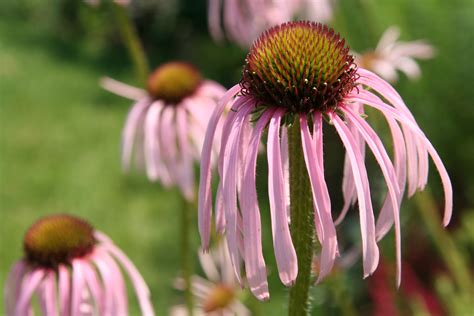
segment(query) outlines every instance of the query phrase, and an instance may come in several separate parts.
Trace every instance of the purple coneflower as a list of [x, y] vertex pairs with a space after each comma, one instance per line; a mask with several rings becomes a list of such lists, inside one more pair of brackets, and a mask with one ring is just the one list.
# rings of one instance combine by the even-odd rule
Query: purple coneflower
[[[199, 260], [202, 268], [205, 274], [206, 278], [195, 275], [192, 278], [192, 292], [197, 302], [197, 306], [194, 315], [234, 315], [245, 316], [250, 315], [250, 311], [240, 302], [239, 297], [242, 292], [240, 285], [235, 277], [228, 250], [225, 239], [208, 253], [199, 252]], [[172, 308], [171, 316], [187, 315], [186, 307], [178, 305]], [[182, 279], [178, 279], [175, 285], [178, 289], [184, 289], [184, 283]]]
[[152, 181], [159, 181], [166, 187], [178, 185], [186, 199], [192, 200], [194, 196], [194, 182], [193, 161], [199, 161], [206, 127], [211, 114], [215, 107], [219, 98], [224, 94], [225, 90], [222, 86], [215, 82], [203, 79], [197, 69], [188, 63], [180, 62], [168, 62], [159, 67], [149, 76], [147, 91], [129, 86], [110, 79], [103, 79], [102, 86], [106, 89], [122, 96], [136, 100], [128, 115], [122, 137], [122, 166], [125, 171], [129, 171], [133, 156], [139, 169], [145, 167], [148, 178]]
[[210, 33], [214, 39], [220, 41], [224, 37], [221, 25], [222, 24], [229, 39], [244, 47], [249, 47], [259, 34], [270, 27], [292, 20], [295, 16], [299, 16], [320, 22], [325, 22], [331, 19], [332, 15], [332, 7], [331, 0], [227, 0], [209, 0], [208, 13], [208, 21]]
[[[426, 185], [428, 174], [428, 154], [432, 158], [441, 176], [445, 195], [444, 225], [448, 225], [452, 210], [452, 189], [449, 177], [441, 160], [399, 95], [388, 83], [371, 72], [356, 66], [343, 39], [327, 26], [310, 22], [290, 22], [269, 29], [256, 40], [246, 58], [241, 82], [229, 89], [212, 115], [207, 131], [202, 154], [199, 199], [199, 228], [203, 248], [208, 249], [212, 210], [211, 172], [210, 161], [213, 142], [217, 140], [221, 144], [218, 162], [219, 183], [216, 199], [216, 226], [218, 231], [225, 233], [235, 274], [240, 282], [240, 260], [244, 262], [247, 281], [253, 293], [260, 299], [269, 298], [265, 264], [262, 252], [260, 215], [256, 189], [256, 159], [263, 132], [267, 130], [268, 185], [274, 250], [280, 278], [285, 285], [292, 286], [298, 273], [297, 257], [289, 225], [289, 215], [294, 226], [294, 203], [292, 193], [298, 194], [299, 185], [304, 188], [302, 175], [308, 176], [314, 212], [314, 225], [321, 247], [319, 281], [330, 272], [338, 252], [335, 224], [331, 214], [331, 203], [324, 175], [322, 127], [325, 121], [334, 127], [346, 150], [346, 165], [343, 182], [343, 198], [350, 203], [358, 200], [361, 232], [364, 277], [373, 273], [378, 264], [379, 254], [377, 243], [395, 222], [398, 283], [400, 280], [400, 233], [399, 210], [406, 182], [409, 188], [409, 196]], [[364, 161], [366, 144], [377, 160], [389, 190], [377, 221], [375, 221], [366, 167]], [[380, 138], [364, 118], [364, 105], [377, 109], [387, 121], [393, 140], [393, 163]], [[222, 131], [215, 133], [224, 109], [229, 102], [232, 109], [224, 120]], [[298, 151], [304, 158], [292, 163], [292, 155]], [[307, 198], [304, 191], [299, 198]], [[303, 171], [295, 173], [296, 168]]]
[[35, 293], [42, 313], [49, 316], [61, 315], [128, 315], [128, 303], [126, 285], [118, 263], [120, 263], [130, 278], [137, 295], [142, 314], [150, 316], [154, 314], [150, 299], [148, 287], [134, 265], [120, 249], [104, 234], [95, 230], [90, 224], [79, 218], [69, 215], [55, 215], [41, 218], [27, 230], [24, 239], [24, 245], [25, 257], [13, 266], [4, 289], [6, 314], [18, 316], [31, 315]]
[[384, 32], [377, 45], [375, 50], [366, 52], [363, 55], [355, 54], [355, 61], [361, 67], [371, 70], [379, 75], [386, 80], [393, 82], [397, 81], [398, 77], [397, 71], [401, 71], [410, 79], [416, 79], [421, 75], [421, 71], [415, 59], [429, 59], [433, 57], [434, 53], [434, 48], [424, 40], [420, 40], [407, 42], [397, 41], [400, 35], [399, 27], [391, 26]]

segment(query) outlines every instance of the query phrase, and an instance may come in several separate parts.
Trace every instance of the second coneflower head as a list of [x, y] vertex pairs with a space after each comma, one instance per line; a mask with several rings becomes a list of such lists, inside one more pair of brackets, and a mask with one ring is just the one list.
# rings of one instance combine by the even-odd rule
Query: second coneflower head
[[[441, 176], [445, 194], [445, 226], [449, 222], [452, 210], [452, 189], [450, 179], [438, 154], [418, 125], [402, 99], [390, 84], [371, 72], [355, 65], [343, 39], [330, 28], [314, 22], [290, 22], [269, 29], [255, 41], [246, 59], [241, 82], [228, 90], [210, 119], [203, 148], [199, 194], [199, 228], [203, 248], [208, 249], [212, 211], [211, 170], [211, 155], [214, 141], [221, 143], [218, 161], [219, 183], [216, 198], [216, 229], [225, 234], [234, 271], [239, 281], [244, 282], [241, 273], [241, 260], [244, 264], [247, 282], [256, 297], [263, 300], [269, 297], [265, 262], [262, 251], [260, 213], [256, 189], [256, 161], [263, 133], [267, 130], [268, 189], [272, 226], [273, 245], [280, 278], [285, 285], [292, 286], [298, 273], [298, 261], [289, 228], [290, 186], [289, 149], [301, 151], [310, 183], [314, 212], [314, 225], [317, 239], [321, 245], [319, 281], [331, 271], [338, 252], [338, 246], [335, 225], [343, 219], [351, 204], [358, 201], [364, 273], [364, 277], [372, 274], [378, 265], [379, 253], [377, 242], [395, 225], [397, 264], [397, 282], [400, 282], [401, 249], [399, 211], [406, 184], [410, 197], [418, 189], [424, 189], [428, 175], [428, 157], [431, 156]], [[332, 209], [324, 172], [323, 145], [323, 125], [326, 120], [334, 127], [346, 151], [343, 182], [344, 209], [335, 222], [332, 217]], [[376, 221], [373, 209], [368, 177], [364, 159], [366, 145], [374, 156], [382, 172], [388, 192]], [[387, 122], [393, 141], [394, 153], [391, 159], [381, 139], [365, 118], [365, 106], [377, 109]], [[225, 117], [221, 130], [216, 129], [227, 105], [232, 109]]]
[[194, 198], [194, 184], [195, 180], [193, 166], [195, 162], [199, 161], [206, 127], [211, 114], [225, 90], [222, 86], [213, 81], [203, 78], [197, 68], [187, 62], [173, 61], [161, 65], [150, 75], [146, 90], [135, 88], [110, 79], [102, 79], [102, 86], [108, 90], [136, 101], [129, 112], [122, 134], [122, 166], [125, 171], [129, 171], [133, 161], [139, 169], [145, 169], [148, 178], [152, 181], [158, 181], [167, 187], [177, 185], [186, 199], [190, 200]]

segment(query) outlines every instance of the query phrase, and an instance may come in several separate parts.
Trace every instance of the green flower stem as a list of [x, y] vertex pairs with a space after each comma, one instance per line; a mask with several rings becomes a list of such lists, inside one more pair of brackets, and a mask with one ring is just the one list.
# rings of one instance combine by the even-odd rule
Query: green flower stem
[[441, 221], [437, 212], [437, 207], [435, 201], [429, 188], [427, 188], [422, 192], [420, 192], [415, 195], [415, 200], [417, 208], [421, 216], [433, 241], [456, 283], [459, 289], [466, 293], [472, 293], [473, 287], [471, 283], [470, 273], [463, 257], [455, 243], [448, 232], [442, 227]]
[[192, 254], [194, 251], [191, 246], [191, 233], [192, 217], [192, 213], [196, 208], [195, 203], [188, 201], [180, 194], [182, 200], [181, 213], [181, 268], [182, 276], [184, 283], [184, 293], [185, 303], [189, 316], [193, 316], [193, 297], [191, 289], [192, 261]]
[[124, 6], [118, 4], [114, 4], [113, 6], [117, 24], [122, 37], [123, 41], [126, 46], [135, 68], [136, 73], [141, 83], [145, 88], [147, 83], [150, 70], [148, 61], [142, 44], [139, 38], [136, 30]]
[[314, 229], [312, 195], [311, 188], [303, 154], [299, 120], [295, 117], [295, 123], [288, 130], [290, 188], [291, 212], [291, 233], [298, 260], [298, 275], [294, 286], [290, 289], [289, 298], [289, 316], [300, 316], [307, 315], [310, 309], [309, 298], [309, 291], [311, 283], [311, 270], [313, 254], [314, 249], [313, 244]]

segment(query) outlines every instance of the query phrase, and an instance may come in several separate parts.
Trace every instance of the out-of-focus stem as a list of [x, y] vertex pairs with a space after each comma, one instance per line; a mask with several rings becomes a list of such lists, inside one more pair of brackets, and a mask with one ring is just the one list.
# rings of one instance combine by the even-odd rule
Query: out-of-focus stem
[[312, 198], [311, 188], [303, 154], [301, 138], [299, 119], [295, 117], [295, 124], [288, 129], [289, 161], [291, 214], [291, 233], [298, 260], [298, 274], [294, 286], [290, 289], [289, 300], [289, 316], [300, 316], [307, 315], [310, 308], [309, 299], [309, 291], [311, 283], [311, 270], [314, 247], [313, 243], [314, 230]]
[[465, 293], [472, 293], [472, 285], [469, 271], [465, 262], [458, 248], [448, 232], [443, 227], [440, 219], [437, 213], [437, 206], [430, 190], [427, 188], [422, 192], [415, 194], [415, 200], [417, 208], [424, 221], [430, 235], [447, 266], [459, 288], [459, 289]]
[[193, 251], [191, 248], [191, 241], [190, 226], [192, 223], [192, 212], [195, 208], [193, 202], [188, 201], [180, 194], [182, 199], [181, 214], [181, 265], [182, 275], [184, 283], [184, 293], [185, 303], [189, 316], [193, 316], [193, 297], [191, 288], [192, 262], [192, 255]]
[[141, 83], [146, 87], [148, 76], [150, 72], [149, 65], [143, 46], [139, 38], [136, 30], [124, 6], [114, 3], [113, 5], [117, 24], [123, 41], [126, 46], [129, 53], [131, 59], [134, 65], [137, 76]]

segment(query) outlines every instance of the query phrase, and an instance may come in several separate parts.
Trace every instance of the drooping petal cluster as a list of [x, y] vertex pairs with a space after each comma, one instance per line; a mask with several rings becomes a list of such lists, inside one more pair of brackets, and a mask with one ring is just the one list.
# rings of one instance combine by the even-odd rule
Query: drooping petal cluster
[[210, 116], [216, 105], [218, 100], [226, 90], [215, 82], [208, 80], [203, 80], [195, 68], [188, 64], [180, 62], [170, 62], [159, 67], [150, 77], [147, 91], [139, 89], [108, 79], [102, 80], [102, 87], [121, 96], [130, 98], [136, 101], [129, 112], [122, 134], [122, 166], [124, 170], [129, 172], [134, 161], [138, 169], [144, 169], [150, 181], [158, 181], [166, 187], [177, 185], [186, 199], [190, 200], [194, 199], [194, 162], [199, 161], [206, 127]]
[[270, 27], [289, 21], [296, 17], [302, 17], [319, 22], [328, 22], [332, 17], [333, 0], [288, 0], [284, 1], [280, 0], [209, 0], [208, 13], [208, 19], [209, 29], [211, 34], [215, 40], [219, 41], [224, 38], [224, 28], [226, 37], [244, 47], [249, 47], [252, 43], [262, 32]]
[[[92, 230], [90, 237], [82, 227], [90, 226], [80, 219], [69, 215], [56, 215], [42, 219], [32, 226], [25, 237], [25, 258], [17, 262], [13, 267], [9, 275], [4, 289], [5, 297], [5, 309], [6, 315], [22, 316], [31, 315], [36, 301], [42, 314], [46, 316], [65, 315], [128, 315], [128, 298], [126, 284], [122, 270], [128, 275], [135, 291], [142, 314], [150, 316], [154, 314], [147, 285], [136, 268], [130, 260], [107, 236], [100, 232]], [[84, 241], [93, 238], [94, 243], [90, 245]], [[69, 252], [67, 256], [62, 255]]]
[[[228, 248], [225, 239], [208, 253], [198, 252], [199, 260], [206, 277], [204, 278], [197, 275], [192, 276], [192, 291], [196, 304], [195, 315], [207, 315], [210, 313], [214, 313], [226, 315], [236, 315], [243, 316], [250, 315], [250, 311], [239, 300], [238, 296], [241, 291], [241, 288], [234, 274], [228, 251]], [[173, 316], [184, 315], [188, 315], [184, 306], [179, 305], [173, 307], [170, 314]], [[184, 288], [184, 283], [182, 279], [177, 279], [174, 286], [182, 291]]]
[[[334, 58], [341, 58], [349, 51], [340, 46], [340, 40], [333, 30], [311, 22], [296, 22], [281, 25], [267, 31], [256, 41], [247, 59], [242, 82], [227, 91], [210, 119], [203, 148], [199, 197], [199, 228], [203, 248], [208, 249], [212, 213], [211, 168], [210, 164], [213, 141], [221, 143], [218, 162], [219, 183], [215, 200], [216, 231], [225, 234], [236, 278], [242, 283], [241, 266], [243, 262], [247, 283], [256, 297], [264, 301], [269, 297], [265, 262], [262, 251], [260, 211], [256, 188], [257, 157], [263, 134], [267, 131], [267, 158], [269, 170], [268, 186], [274, 251], [280, 278], [285, 285], [292, 285], [297, 275], [297, 259], [289, 228], [289, 206], [288, 129], [299, 127], [304, 158], [311, 185], [314, 208], [314, 222], [317, 239], [321, 245], [319, 281], [332, 270], [338, 250], [335, 222], [332, 217], [331, 202], [324, 174], [323, 126], [325, 119], [334, 127], [345, 149], [346, 159], [344, 168], [343, 193], [346, 205], [337, 222], [341, 221], [351, 204], [358, 202], [364, 273], [364, 278], [373, 273], [379, 262], [379, 251], [377, 242], [395, 225], [397, 265], [397, 282], [400, 282], [401, 258], [399, 209], [407, 183], [409, 197], [426, 185], [428, 174], [428, 157], [431, 157], [441, 177], [445, 195], [444, 225], [448, 225], [452, 210], [452, 189], [449, 177], [439, 156], [418, 125], [398, 93], [385, 81], [376, 75], [349, 62], [339, 65]], [[385, 201], [377, 217], [372, 204], [370, 185], [365, 164], [366, 147], [373, 154], [383, 175], [388, 191]], [[367, 106], [378, 110], [386, 121], [391, 132], [393, 147], [393, 158], [389, 156], [382, 140], [364, 117], [364, 110]], [[251, 78], [246, 75], [252, 56], [261, 56], [259, 67], [250, 67]], [[290, 97], [285, 102], [273, 101], [275, 95], [283, 93]], [[226, 105], [232, 107], [228, 115], [223, 116]], [[298, 96], [303, 96], [293, 104], [287, 102]], [[216, 130], [221, 119], [223, 123], [222, 131]], [[312, 41], [304, 40], [312, 36], [316, 38]], [[279, 41], [283, 36], [289, 41]], [[265, 96], [262, 87], [267, 87]], [[290, 73], [282, 77], [285, 70]]]
[[398, 41], [400, 34], [399, 28], [395, 26], [391, 26], [384, 32], [377, 45], [375, 50], [366, 52], [363, 54], [355, 54], [358, 65], [364, 68], [372, 71], [376, 73], [386, 80], [393, 82], [398, 81], [398, 75], [397, 71], [401, 71], [410, 79], [417, 79], [421, 74], [421, 70], [415, 59], [425, 60], [433, 57], [435, 50], [430, 44], [423, 40], [412, 41], [408, 42]]

